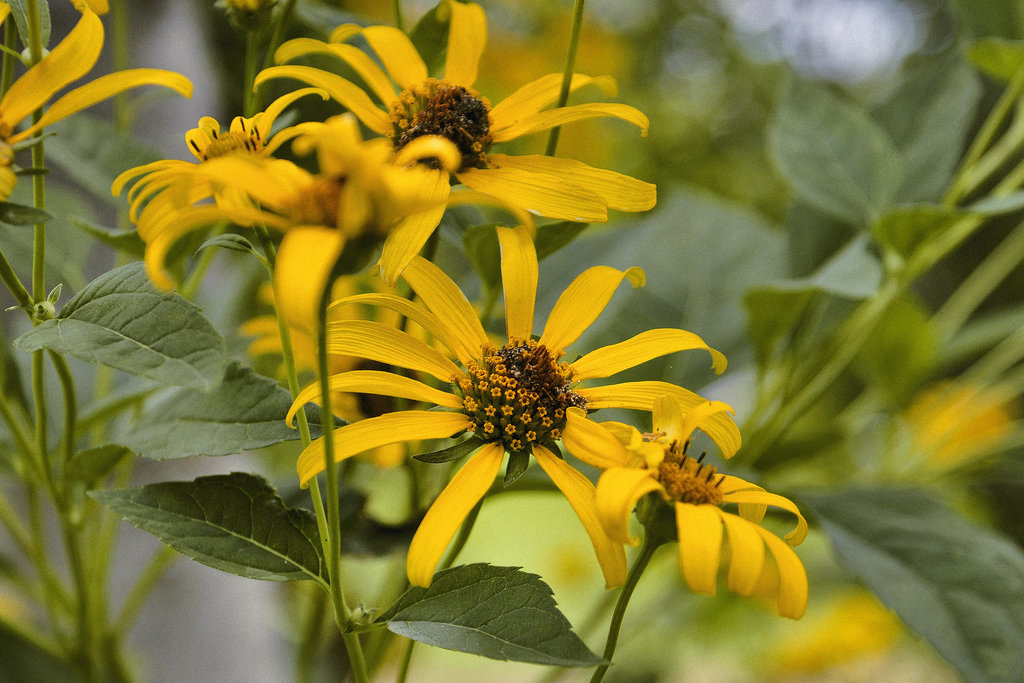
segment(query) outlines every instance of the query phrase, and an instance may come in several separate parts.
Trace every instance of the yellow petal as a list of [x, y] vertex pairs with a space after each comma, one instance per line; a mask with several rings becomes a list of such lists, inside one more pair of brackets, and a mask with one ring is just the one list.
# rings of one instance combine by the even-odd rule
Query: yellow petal
[[458, 367], [433, 347], [405, 332], [374, 321], [356, 320], [333, 321], [328, 324], [328, 351], [333, 354], [354, 356], [427, 373], [446, 383], [451, 381], [452, 376], [459, 372]]
[[573, 184], [585, 191], [601, 198], [607, 207], [621, 211], [636, 212], [649, 210], [655, 206], [657, 194], [655, 185], [621, 174], [608, 170], [595, 168], [573, 159], [540, 155], [520, 155], [516, 156], [493, 154], [488, 156], [488, 163], [504, 169], [513, 168], [532, 173], [552, 175], [570, 179]]
[[432, 336], [437, 339], [449, 349], [456, 345], [452, 333], [437, 317], [423, 307], [404, 298], [393, 294], [371, 292], [342, 298], [331, 302], [329, 306], [329, 311], [349, 305], [358, 304], [372, 305], [391, 310], [396, 312], [422, 327]]
[[451, 207], [468, 205], [481, 206], [486, 206], [500, 209], [512, 215], [515, 219], [511, 224], [520, 225], [526, 228], [532, 236], [536, 236], [536, 225], [532, 215], [526, 212], [522, 207], [511, 204], [497, 197], [470, 190], [457, 190], [450, 193], [447, 205]]
[[666, 395], [655, 400], [654, 409], [652, 413], [654, 432], [664, 432], [670, 441], [687, 442], [691, 439], [693, 431], [713, 415], [719, 413], [727, 413], [734, 414], [733, 409], [726, 403], [719, 401], [708, 401], [687, 410], [682, 407], [677, 398], [671, 395]]
[[351, 45], [339, 43], [328, 43], [318, 40], [306, 38], [299, 38], [285, 42], [275, 53], [275, 61], [279, 63], [290, 61], [300, 56], [319, 53], [333, 55], [342, 60], [358, 74], [386, 108], [396, 99], [394, 86], [385, 72], [363, 51]]
[[727, 532], [730, 550], [730, 558], [727, 579], [729, 589], [745, 596], [751, 595], [754, 591], [762, 571], [765, 558], [765, 545], [757, 530], [757, 526], [735, 515], [721, 514], [721, 518]]
[[[672, 394], [687, 411], [707, 401], [703, 397], [682, 387], [662, 381], [640, 381], [607, 385], [599, 387], [581, 387], [574, 390], [587, 401], [588, 409], [593, 410], [604, 408], [622, 408], [647, 411], [651, 411], [657, 398], [666, 394]], [[736, 422], [726, 413], [720, 412], [711, 415], [698, 427], [711, 437], [722, 451], [724, 457], [729, 458], [737, 451], [742, 441]]]
[[[329, 387], [332, 392], [344, 392], [374, 394], [403, 398], [459, 409], [463, 407], [460, 399], [452, 394], [436, 389], [414, 379], [390, 372], [373, 370], [355, 370], [330, 376]], [[317, 381], [304, 388], [295, 399], [286, 417], [286, 423], [291, 426], [295, 415], [301, 407], [310, 402], [319, 403], [321, 395], [321, 383]]]
[[605, 579], [607, 589], [622, 585], [626, 578], [626, 559], [622, 545], [613, 541], [605, 532], [598, 514], [595, 502], [595, 487], [584, 475], [563, 460], [557, 457], [544, 447], [537, 446], [533, 449], [535, 458], [554, 483], [564, 494], [583, 525], [591, 540]]
[[300, 88], [278, 98], [266, 107], [256, 126], [260, 138], [266, 144], [265, 153], [269, 154], [271, 150], [276, 148], [280, 143], [272, 145], [268, 144], [274, 123], [283, 111], [296, 100], [309, 95], [316, 94], [325, 100], [329, 98], [329, 93], [319, 88]]
[[625, 448], [616, 436], [599, 424], [588, 418], [582, 408], [570, 407], [566, 412], [566, 425], [562, 433], [562, 440], [568, 451], [584, 462], [600, 469], [627, 464], [629, 457]]
[[192, 96], [192, 84], [185, 76], [174, 72], [157, 69], [132, 69], [117, 72], [97, 78], [84, 85], [69, 92], [51, 105], [45, 112], [39, 121], [16, 135], [10, 137], [9, 141], [13, 143], [27, 138], [49, 125], [81, 110], [108, 99], [126, 90], [146, 85], [156, 85], [169, 88], [188, 98]]
[[452, 349], [460, 360], [464, 361], [481, 357], [481, 346], [488, 343], [488, 338], [473, 307], [460, 289], [439, 267], [423, 258], [415, 257], [403, 271], [403, 277], [431, 312], [447, 325], [453, 334], [457, 347]]
[[432, 176], [436, 182], [435, 196], [441, 201], [435, 206], [406, 216], [393, 226], [386, 239], [381, 256], [378, 262], [381, 277], [387, 284], [392, 286], [410, 262], [420, 251], [441, 220], [445, 209], [444, 202], [450, 188], [446, 174], [434, 171]]
[[320, 299], [331, 284], [331, 275], [345, 245], [345, 235], [337, 230], [315, 226], [291, 229], [282, 240], [275, 264], [274, 275], [274, 290], [280, 313], [289, 324], [302, 330], [313, 331], [317, 329]]
[[785, 497], [764, 491], [741, 490], [726, 494], [724, 502], [735, 503], [746, 503], [771, 506], [783, 509], [795, 515], [797, 519], [797, 526], [785, 536], [787, 543], [793, 546], [798, 545], [805, 540], [808, 530], [807, 522], [794, 503]]
[[[365, 419], [345, 425], [333, 431], [334, 459], [337, 462], [380, 446], [408, 441], [446, 438], [469, 428], [471, 424], [466, 416], [460, 413], [432, 411], [400, 411]], [[312, 478], [325, 470], [325, 446], [323, 437], [311, 442], [298, 457], [297, 468], [301, 486], [305, 487]]]
[[808, 581], [805, 568], [794, 551], [771, 533], [761, 527], [756, 528], [774, 557], [779, 573], [779, 590], [776, 608], [778, 613], [782, 616], [794, 619], [798, 619], [802, 617], [806, 609], [809, 591]]
[[582, 333], [595, 321], [605, 307], [623, 279], [629, 279], [635, 288], [644, 284], [644, 275], [642, 270], [636, 267], [623, 271], [605, 266], [594, 266], [579, 274], [559, 297], [548, 318], [539, 343], [554, 351], [563, 350], [577, 340]]
[[0, 3], [0, 25], [8, 17], [11, 11], [9, 5], [5, 2]]
[[119, 174], [112, 183], [111, 192], [114, 197], [119, 196], [128, 182], [135, 178], [146, 175], [152, 172], [187, 163], [180, 160], [160, 160], [151, 163], [129, 169]]
[[679, 540], [679, 561], [685, 580], [694, 592], [715, 596], [718, 570], [721, 558], [722, 528], [721, 514], [717, 507], [706, 505], [697, 505], [677, 502], [675, 506], [676, 518]]
[[388, 115], [375, 105], [364, 90], [344, 78], [313, 67], [301, 66], [277, 66], [264, 69], [255, 77], [254, 88], [269, 80], [277, 78], [293, 78], [323, 90], [354, 114], [373, 132], [383, 135], [388, 129]]
[[[493, 128], [504, 128], [513, 124], [519, 119], [535, 113], [556, 102], [560, 94], [563, 73], [554, 73], [543, 76], [521, 87], [492, 108], [490, 114]], [[592, 82], [608, 95], [613, 96], [618, 92], [614, 79], [609, 76], [592, 77], [581, 74], [573, 74], [570, 86], [570, 93]]]
[[515, 228], [497, 227], [501, 258], [501, 268], [505, 302], [506, 331], [509, 339], [528, 340], [532, 333], [535, 301], [538, 281], [538, 262], [533, 241], [528, 231], [524, 227]]
[[707, 346], [698, 335], [680, 329], [662, 328], [643, 332], [625, 341], [600, 348], [587, 354], [571, 364], [574, 372], [573, 380], [580, 380], [606, 377], [657, 357], [681, 351], [697, 349], [705, 349], [711, 352], [714, 370], [719, 373], [725, 369], [726, 360], [723, 354]]
[[439, 18], [448, 13], [450, 19], [444, 76], [445, 81], [468, 88], [476, 81], [480, 57], [486, 44], [487, 30], [485, 13], [480, 5], [473, 3], [465, 3], [449, 0], [440, 6]]
[[427, 67], [409, 38], [401, 30], [387, 26], [372, 26], [361, 30], [362, 34], [380, 59], [389, 75], [403, 90], [425, 81], [428, 77]]
[[632, 537], [629, 531], [629, 520], [638, 500], [648, 493], [655, 491], [664, 491], [649, 470], [637, 468], [613, 467], [602, 473], [596, 488], [595, 501], [600, 521], [606, 533], [614, 541], [636, 546], [640, 539]]
[[38, 63], [13, 82], [0, 103], [0, 121], [12, 128], [42, 106], [57, 92], [89, 72], [97, 60], [103, 45], [104, 32], [101, 20], [92, 11], [84, 11], [75, 27], [57, 46]]
[[462, 466], [430, 507], [411, 541], [407, 558], [407, 576], [413, 585], [429, 587], [436, 567], [452, 538], [468, 514], [487, 492], [497, 475], [504, 457], [504, 452], [500, 444], [491, 443], [484, 446]]
[[590, 103], [570, 106], [542, 111], [523, 117], [503, 128], [491, 130], [493, 143], [498, 143], [508, 141], [524, 135], [592, 118], [613, 117], [632, 123], [641, 129], [641, 135], [646, 137], [649, 125], [648, 117], [635, 108], [627, 105], [615, 103]]
[[444, 173], [437, 171], [433, 171], [435, 184], [443, 179], [446, 189], [443, 201], [447, 198], [450, 185], [447, 173], [457, 170], [461, 164], [461, 154], [456, 146], [448, 139], [439, 135], [423, 135], [410, 141], [395, 153], [394, 164], [398, 166], [406, 166], [430, 159], [439, 164]]
[[80, 3], [84, 3], [87, 7], [97, 14], [106, 14], [109, 10], [108, 0], [75, 0], [76, 7], [80, 9], [81, 7]]
[[513, 168], [470, 168], [457, 173], [458, 180], [468, 187], [479, 192], [491, 195], [538, 215], [563, 220], [582, 222], [607, 222], [607, 208], [601, 198], [576, 186], [568, 179], [548, 174], [533, 173]]

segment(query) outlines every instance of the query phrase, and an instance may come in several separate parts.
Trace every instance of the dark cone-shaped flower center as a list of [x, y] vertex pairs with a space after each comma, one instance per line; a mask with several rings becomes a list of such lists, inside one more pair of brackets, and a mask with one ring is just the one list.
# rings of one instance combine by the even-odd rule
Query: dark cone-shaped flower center
[[502, 443], [506, 451], [532, 453], [533, 445], [548, 443], [559, 440], [565, 425], [566, 409], [573, 406], [586, 409], [586, 401], [571, 389], [571, 370], [566, 363], [556, 361], [547, 348], [532, 340], [512, 340], [500, 349], [488, 345], [483, 347], [484, 356], [481, 362], [470, 361], [465, 373], [452, 380], [462, 396], [465, 412], [473, 422], [475, 433], [485, 441]]
[[721, 505], [724, 495], [719, 487], [722, 477], [718, 476], [714, 466], [703, 464], [700, 459], [696, 459], [687, 455], [685, 445], [680, 447], [678, 443], [674, 443], [658, 466], [658, 479], [672, 500], [685, 503]]
[[400, 149], [416, 138], [427, 135], [437, 135], [447, 138], [459, 149], [462, 159], [460, 170], [475, 167], [482, 163], [491, 144], [489, 107], [486, 101], [468, 89], [435, 79], [430, 79], [419, 85], [403, 91], [391, 109], [389, 135], [396, 149]]

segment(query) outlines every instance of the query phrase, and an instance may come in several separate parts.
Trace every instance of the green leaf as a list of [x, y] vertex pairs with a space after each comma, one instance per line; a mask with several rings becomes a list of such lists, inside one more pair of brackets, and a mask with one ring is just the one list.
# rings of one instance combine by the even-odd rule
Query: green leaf
[[462, 235], [463, 246], [467, 257], [474, 270], [480, 278], [488, 295], [493, 295], [501, 290], [500, 248], [494, 223], [467, 227]]
[[226, 233], [214, 237], [204, 242], [199, 248], [199, 250], [212, 247], [219, 247], [231, 251], [249, 254], [262, 258], [262, 255], [259, 253], [248, 239], [241, 235], [233, 233]]
[[503, 481], [503, 486], [508, 487], [512, 486], [527, 470], [531, 462], [530, 454], [526, 452], [521, 451], [510, 453], [506, 467], [506, 472]]
[[145, 251], [145, 244], [135, 229], [117, 231], [97, 226], [83, 220], [73, 220], [73, 225], [98, 241], [131, 256], [141, 259]]
[[768, 288], [780, 291], [819, 291], [847, 299], [861, 299], [871, 296], [877, 290], [882, 278], [881, 266], [876, 258], [869, 250], [868, 240], [863, 236], [857, 236], [811, 274], [806, 277], [781, 280], [771, 284]]
[[427, 66], [429, 73], [437, 73], [442, 69], [447, 49], [448, 29], [449, 22], [439, 20], [437, 15], [440, 3], [423, 15], [413, 28], [410, 34], [410, 38]]
[[748, 321], [748, 336], [754, 345], [756, 357], [761, 364], [773, 356], [800, 320], [815, 296], [811, 290], [783, 291], [767, 288], [751, 289], [744, 297], [743, 303], [747, 311]]
[[245, 473], [201, 477], [192, 481], [156, 483], [133, 489], [92, 491], [90, 495], [119, 514], [135, 526], [154, 535], [176, 550], [208, 566], [244, 577], [263, 580], [290, 581], [312, 579], [327, 584], [327, 574], [315, 518], [311, 512], [286, 507], [271, 486], [261, 477]]
[[[141, 455], [155, 460], [172, 459], [204, 455], [216, 456], [233, 454], [299, 438], [298, 430], [288, 427], [284, 419], [292, 402], [289, 392], [273, 380], [257, 374], [249, 368], [233, 363], [228, 366], [220, 384], [208, 392], [191, 389], [179, 390], [144, 415], [119, 441]], [[308, 406], [307, 411], [314, 437], [318, 436], [319, 412]]]
[[472, 436], [452, 446], [432, 452], [416, 455], [414, 459], [429, 463], [441, 463], [448, 462], [459, 459], [473, 452], [484, 445], [484, 441], [477, 436]]
[[[25, 0], [10, 0], [6, 3], [11, 7], [11, 13], [16, 23], [22, 44], [27, 46], [31, 43], [26, 3]], [[51, 28], [50, 12], [47, 0], [38, 0], [37, 4], [38, 10], [40, 41], [44, 49], [48, 46]]]
[[298, 20], [307, 26], [319, 32], [325, 40], [337, 26], [349, 23], [365, 24], [365, 19], [355, 14], [342, 11], [320, 0], [304, 0], [295, 5], [295, 15]]
[[542, 260], [568, 245], [587, 228], [589, 224], [568, 221], [554, 223], [538, 226], [535, 241], [538, 260]]
[[23, 681], [45, 681], [49, 683], [75, 683], [81, 680], [81, 675], [74, 667], [51, 651], [42, 647], [32, 640], [26, 637], [11, 625], [0, 619], [0, 660], [3, 664], [0, 680], [12, 683]]
[[905, 259], [915, 252], [922, 244], [943, 232], [964, 215], [960, 210], [938, 205], [923, 204], [897, 207], [882, 214], [872, 227], [872, 234], [879, 244]]
[[87, 488], [92, 488], [132, 451], [120, 445], [108, 444], [78, 452], [71, 459], [64, 471], [64, 478], [69, 481], [82, 483]]
[[981, 70], [987, 74], [1003, 81], [1009, 81], [1020, 68], [1024, 60], [1024, 41], [1008, 39], [994, 36], [980, 39], [970, 46], [967, 52], [968, 58]]
[[173, 292], [159, 292], [149, 283], [141, 263], [133, 263], [107, 272], [89, 284], [65, 305], [59, 317], [45, 322], [15, 340], [15, 346], [26, 352], [47, 348], [59, 353], [69, 354], [87, 362], [103, 364], [162, 383], [202, 389], [210, 389], [221, 376], [226, 360], [224, 340], [195, 305]]
[[29, 206], [8, 202], [0, 202], [0, 222], [6, 223], [12, 225], [26, 226], [40, 223], [44, 223], [52, 219], [52, 215], [44, 210]]
[[125, 170], [162, 159], [163, 155], [131, 136], [120, 131], [111, 123], [87, 114], [80, 113], [56, 123], [53, 128], [58, 134], [46, 142], [47, 161], [57, 165], [79, 185], [105, 203], [122, 206], [125, 199], [112, 195], [111, 186], [114, 179]]
[[926, 310], [911, 294], [895, 300], [884, 317], [869, 336], [855, 362], [855, 367], [889, 396], [893, 406], [903, 406], [920, 385], [921, 381], [934, 371], [938, 361], [938, 344]]
[[769, 154], [786, 180], [803, 199], [825, 211], [857, 226], [869, 223], [891, 204], [903, 173], [901, 155], [885, 131], [862, 110], [841, 99], [824, 87], [792, 79], [783, 91], [779, 111], [769, 130]]
[[591, 652], [572, 630], [569, 622], [557, 609], [550, 587], [537, 576], [512, 567], [498, 567], [485, 564], [473, 564], [444, 570], [435, 574], [431, 588], [414, 587], [405, 592], [377, 621], [387, 623], [388, 629], [397, 634], [438, 647], [485, 656], [493, 659], [519, 661], [554, 666], [590, 667], [602, 664], [603, 660]]
[[954, 666], [965, 680], [1020, 682], [1024, 673], [1024, 551], [1000, 534], [968, 521], [920, 490], [874, 487], [800, 496], [817, 513], [841, 560], [911, 629], [926, 638], [944, 658]]

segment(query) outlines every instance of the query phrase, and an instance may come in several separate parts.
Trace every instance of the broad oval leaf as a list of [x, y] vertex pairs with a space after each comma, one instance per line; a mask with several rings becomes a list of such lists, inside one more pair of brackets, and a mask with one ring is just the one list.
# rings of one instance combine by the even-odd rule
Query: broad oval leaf
[[556, 607], [550, 587], [537, 576], [513, 567], [501, 567], [484, 564], [471, 564], [437, 572], [429, 588], [413, 587], [400, 597], [377, 621], [387, 623], [388, 629], [397, 634], [438, 647], [485, 656], [494, 659], [527, 662], [553, 666], [591, 667], [603, 664], [604, 660], [591, 652], [572, 630], [569, 622]]
[[199, 477], [193, 481], [161, 482], [131, 489], [91, 491], [90, 495], [137, 527], [154, 535], [169, 546], [201, 563], [226, 572], [253, 579], [282, 581], [315, 580], [327, 586], [328, 576], [315, 518], [311, 512], [286, 507], [273, 488], [261, 477], [245, 473]]
[[142, 263], [132, 263], [110, 271], [91, 282], [65, 305], [58, 318], [46, 321], [18, 338], [14, 344], [22, 350], [29, 352], [44, 348], [89, 362], [103, 364], [165, 384], [209, 390], [221, 376], [226, 362], [225, 341], [195, 305], [173, 292], [160, 292], [148, 281]]
[[968, 681], [1002, 681], [1017, 683], [1024, 677], [1024, 551], [1002, 535], [967, 521], [921, 490], [897, 488], [861, 488], [799, 497], [816, 512], [843, 563], [863, 580], [912, 630], [926, 638]]
[[[149, 411], [117, 440], [141, 455], [157, 460], [206, 455], [213, 456], [227, 455], [299, 438], [299, 430], [287, 427], [284, 418], [292, 402], [290, 394], [275, 381], [257, 374], [249, 368], [232, 363], [225, 372], [222, 382], [209, 392], [187, 389], [179, 390]], [[306, 410], [314, 437], [319, 436], [319, 411], [310, 405]]]

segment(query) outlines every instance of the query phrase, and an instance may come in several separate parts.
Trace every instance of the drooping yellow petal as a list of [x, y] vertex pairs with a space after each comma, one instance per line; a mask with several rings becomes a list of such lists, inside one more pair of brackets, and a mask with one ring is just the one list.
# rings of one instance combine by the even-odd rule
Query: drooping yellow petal
[[719, 373], [725, 369], [726, 360], [724, 355], [708, 346], [698, 335], [680, 329], [660, 328], [642, 332], [627, 340], [592, 351], [571, 364], [576, 380], [606, 377], [657, 357], [685, 350], [704, 349], [711, 352], [714, 370]]
[[552, 350], [563, 350], [577, 340], [582, 333], [594, 322], [603, 310], [623, 279], [629, 279], [634, 288], [644, 285], [644, 274], [641, 269], [634, 267], [624, 271], [606, 266], [593, 266], [577, 276], [559, 297], [547, 320], [539, 343]]
[[471, 189], [497, 197], [505, 202], [519, 206], [535, 214], [552, 218], [580, 222], [607, 222], [607, 208], [599, 196], [580, 189], [568, 179], [553, 175], [533, 173], [514, 168], [470, 168], [457, 173], [458, 180]]
[[585, 191], [602, 198], [607, 207], [621, 211], [633, 212], [645, 211], [655, 207], [657, 196], [656, 186], [626, 175], [603, 169], [595, 168], [574, 159], [541, 155], [514, 155], [490, 154], [487, 162], [503, 169], [515, 168], [530, 173], [552, 175], [570, 179], [573, 184]]
[[83, 3], [90, 9], [97, 14], [106, 14], [109, 10], [108, 0], [73, 0], [76, 7], [80, 8], [82, 3]]
[[536, 226], [534, 218], [521, 207], [504, 201], [497, 197], [471, 190], [465, 189], [451, 192], [448, 201], [448, 207], [468, 205], [478, 206], [487, 206], [500, 209], [507, 212], [516, 219], [508, 224], [520, 225], [526, 228], [532, 236], [536, 236]]
[[[666, 394], [671, 394], [678, 400], [685, 410], [690, 410], [700, 404], [705, 403], [706, 399], [687, 389], [667, 382], [657, 381], [638, 381], [594, 387], [582, 387], [574, 390], [587, 401], [588, 409], [595, 410], [603, 408], [622, 408], [647, 411], [651, 411], [657, 398]], [[742, 441], [739, 430], [734, 420], [726, 413], [720, 412], [711, 415], [698, 427], [714, 440], [726, 458], [732, 457], [738, 449]]]
[[[355, 370], [333, 375], [328, 379], [331, 392], [347, 392], [385, 395], [430, 403], [451, 408], [462, 409], [462, 401], [453, 394], [436, 389], [414, 379], [390, 372], [374, 370]], [[295, 399], [286, 417], [286, 423], [291, 426], [295, 415], [301, 407], [310, 402], [319, 403], [321, 395], [321, 383], [317, 381], [304, 388]]]
[[626, 559], [622, 544], [614, 542], [605, 532], [600, 520], [595, 502], [595, 487], [584, 475], [563, 460], [557, 457], [544, 447], [537, 446], [533, 449], [535, 458], [554, 483], [564, 494], [586, 530], [591, 540], [605, 579], [607, 589], [622, 585], [626, 578]]
[[5, 2], [0, 3], [0, 24], [2, 24], [6, 19], [9, 15], [11, 11], [10, 6]]
[[402, 276], [432, 313], [447, 324], [452, 331], [457, 347], [452, 349], [462, 362], [480, 357], [480, 347], [488, 342], [488, 338], [473, 307], [460, 289], [438, 266], [427, 260], [416, 256], [405, 269]]
[[27, 138], [46, 127], [81, 110], [108, 99], [126, 90], [146, 85], [155, 85], [169, 88], [188, 98], [192, 96], [192, 83], [184, 76], [174, 72], [157, 69], [131, 69], [116, 72], [95, 79], [84, 85], [69, 92], [51, 105], [45, 112], [39, 121], [16, 135], [10, 137], [9, 142], [14, 143]]
[[[701, 404], [690, 410], [683, 413], [684, 417], [679, 427], [677, 440], [686, 441], [690, 439], [694, 430], [698, 428], [713, 415], [720, 413], [734, 414], [733, 409], [726, 403], [719, 401], [710, 401]], [[737, 449], [740, 444], [736, 444]]]
[[424, 135], [411, 140], [395, 153], [394, 162], [395, 166], [409, 166], [425, 160], [431, 160], [435, 163], [440, 165], [440, 169], [445, 173], [435, 170], [430, 173], [431, 179], [435, 183], [443, 182], [447, 189], [442, 193], [435, 191], [429, 194], [442, 196], [441, 201], [446, 201], [450, 190], [449, 178], [446, 173], [457, 170], [461, 164], [461, 154], [456, 146], [448, 139], [439, 135]]
[[446, 81], [468, 88], [476, 81], [480, 57], [486, 44], [487, 32], [486, 16], [481, 6], [474, 3], [465, 3], [449, 0], [440, 6], [439, 19], [444, 14], [448, 15], [450, 21], [444, 75]]
[[392, 101], [396, 99], [396, 94], [391, 80], [372, 58], [363, 51], [351, 45], [340, 43], [326, 43], [322, 41], [308, 38], [298, 38], [285, 42], [275, 53], [275, 61], [279, 63], [287, 62], [302, 56], [316, 53], [333, 55], [348, 64], [363, 80], [384, 106], [388, 107]]
[[639, 544], [640, 539], [631, 536], [629, 529], [629, 520], [638, 500], [651, 491], [665, 491], [649, 470], [640, 468], [612, 467], [603, 472], [596, 487], [595, 502], [601, 523], [605, 531], [613, 541], [633, 545]]
[[[427, 67], [409, 38], [402, 31], [392, 27], [378, 25], [362, 29], [361, 33], [380, 59], [388, 73], [401, 89], [405, 89], [425, 81], [428, 77]], [[332, 36], [332, 42], [336, 37]]]
[[104, 33], [102, 22], [92, 11], [86, 10], [70, 33], [48, 54], [38, 63], [14, 81], [0, 102], [0, 126], [8, 126], [12, 128], [42, 106], [57, 92], [89, 72], [97, 60], [103, 45]]
[[720, 565], [722, 537], [722, 523], [719, 509], [710, 505], [698, 505], [676, 502], [675, 507], [676, 518], [679, 540], [679, 561], [685, 580], [693, 591], [708, 595], [715, 595], [718, 569]]
[[[345, 425], [334, 430], [333, 435], [335, 463], [380, 446], [408, 441], [447, 438], [465, 430], [472, 426], [467, 417], [460, 413], [432, 411], [400, 411], [362, 420]], [[324, 437], [312, 441], [302, 452], [297, 460], [297, 470], [301, 486], [306, 487], [311, 479], [325, 469]]]
[[333, 354], [354, 356], [427, 373], [444, 382], [449, 382], [458, 369], [446, 356], [424, 342], [403, 331], [375, 321], [357, 320], [328, 322], [328, 351]]
[[286, 321], [294, 327], [312, 332], [317, 329], [321, 298], [331, 285], [331, 275], [344, 248], [347, 237], [340, 231], [318, 226], [303, 226], [289, 231], [282, 240], [275, 264], [274, 275], [274, 289], [279, 311]]
[[776, 608], [778, 613], [782, 616], [794, 619], [798, 619], [802, 617], [806, 609], [809, 591], [808, 581], [805, 568], [795, 552], [772, 533], [759, 526], [755, 528], [761, 536], [774, 557], [779, 574], [779, 584]]
[[329, 310], [350, 305], [363, 304], [376, 306], [394, 311], [420, 326], [446, 347], [452, 349], [457, 344], [451, 331], [432, 313], [416, 303], [410, 301], [404, 297], [393, 294], [371, 292], [342, 298], [331, 302]]
[[392, 227], [386, 239], [378, 264], [381, 277], [389, 285], [393, 285], [412, 259], [418, 254], [434, 230], [438, 227], [445, 209], [444, 199], [441, 195], [447, 196], [450, 186], [445, 174], [435, 171], [433, 173], [436, 180], [437, 196], [441, 200], [436, 206], [408, 215]]
[[[521, 118], [535, 113], [556, 102], [559, 96], [563, 77], [563, 73], [552, 73], [537, 79], [521, 87], [493, 107], [490, 113], [490, 119], [494, 128], [506, 128]], [[592, 82], [608, 95], [613, 96], [617, 93], [617, 87], [614, 79], [609, 76], [592, 77], [581, 74], [573, 74], [570, 86], [570, 93]]]
[[725, 502], [734, 503], [744, 503], [773, 506], [787, 511], [795, 515], [797, 519], [797, 526], [785, 536], [787, 543], [793, 546], [798, 545], [805, 540], [808, 530], [807, 522], [794, 503], [785, 497], [765, 491], [758, 491], [742, 490], [729, 493], [725, 496]]
[[463, 465], [430, 507], [412, 539], [407, 556], [407, 576], [413, 585], [429, 587], [436, 567], [452, 538], [470, 511], [486, 493], [496, 477], [504, 457], [504, 452], [500, 444], [492, 443], [484, 446]]
[[722, 514], [720, 517], [726, 529], [730, 548], [730, 558], [727, 579], [729, 589], [745, 596], [751, 595], [754, 591], [762, 571], [765, 555], [765, 547], [756, 525], [734, 515]]
[[619, 439], [600, 424], [589, 419], [581, 408], [571, 407], [566, 410], [566, 425], [562, 433], [562, 440], [567, 449], [576, 457], [584, 462], [600, 469], [627, 464], [629, 457], [627, 451]]
[[641, 111], [628, 105], [616, 103], [593, 103], [576, 105], [542, 111], [520, 118], [515, 122], [501, 129], [491, 129], [493, 143], [505, 142], [532, 133], [587, 119], [607, 117], [618, 118], [638, 126], [641, 130], [641, 135], [646, 137], [649, 126], [649, 120]]
[[314, 67], [286, 65], [271, 67], [260, 72], [254, 80], [254, 87], [258, 87], [266, 81], [277, 78], [293, 78], [323, 90], [354, 114], [372, 131], [382, 135], [386, 132], [388, 125], [387, 114], [375, 105], [364, 90], [346, 79]]
[[296, 100], [309, 95], [316, 94], [325, 100], [329, 98], [329, 93], [319, 88], [300, 88], [278, 98], [266, 107], [256, 126], [259, 137], [265, 143], [265, 153], [269, 153], [279, 145], [278, 143], [267, 144], [272, 131], [273, 125], [282, 112]]
[[524, 227], [514, 228], [497, 227], [501, 258], [501, 269], [505, 300], [505, 314], [508, 339], [528, 340], [532, 334], [534, 311], [538, 280], [538, 262], [532, 237]]

